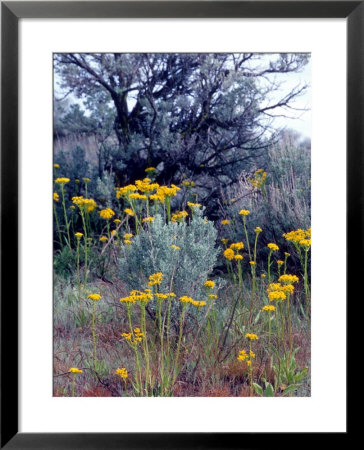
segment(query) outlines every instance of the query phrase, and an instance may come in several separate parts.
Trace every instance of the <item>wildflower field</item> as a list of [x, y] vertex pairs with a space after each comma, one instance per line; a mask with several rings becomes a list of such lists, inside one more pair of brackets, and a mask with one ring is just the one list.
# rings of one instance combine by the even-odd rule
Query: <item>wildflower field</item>
[[[53, 206], [54, 224], [54, 279], [53, 318], [54, 396], [81, 397], [183, 397], [279, 397], [310, 396], [311, 246], [310, 204], [310, 146], [292, 132], [270, 133], [262, 118], [276, 106], [257, 108], [267, 92], [267, 80], [270, 73], [286, 74], [303, 68], [309, 58], [304, 55], [275, 55], [265, 72], [257, 68], [257, 80], [246, 74], [256, 69], [249, 55], [60, 55], [55, 56], [59, 76], [63, 76], [64, 84], [87, 100], [87, 116], [76, 104], [56, 122], [55, 137]], [[138, 96], [122, 105], [129, 110], [123, 122], [120, 92], [135, 91], [139, 81]], [[286, 102], [301, 93], [299, 89], [283, 96]], [[130, 83], [121, 89], [116, 89], [116, 83]], [[256, 60], [265, 63], [268, 58], [257, 55]], [[258, 85], [260, 74], [265, 76], [264, 84]]]
[[[309, 270], [311, 229], [288, 230], [275, 242], [264, 243], [264, 228], [250, 224], [251, 209], [241, 209], [234, 215], [214, 223], [204, 216], [204, 206], [197, 202], [193, 181], [184, 180], [180, 186], [159, 185], [155, 180], [156, 169], [148, 166], [145, 178], [132, 184], [116, 188], [112, 207], [104, 208], [88, 195], [87, 188], [90, 179], [72, 180], [66, 177], [56, 177], [54, 182], [55, 254], [54, 307], [54, 396], [278, 396], [309, 395], [309, 355], [310, 291]], [[264, 197], [267, 173], [258, 168], [250, 182], [251, 195], [259, 193]], [[69, 196], [71, 185], [79, 195]], [[55, 174], [62, 169], [55, 163]]]

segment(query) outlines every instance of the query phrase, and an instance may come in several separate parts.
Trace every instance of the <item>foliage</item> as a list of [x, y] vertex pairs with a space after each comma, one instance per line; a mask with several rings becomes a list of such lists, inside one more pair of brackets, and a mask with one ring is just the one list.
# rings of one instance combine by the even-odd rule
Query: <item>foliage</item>
[[[197, 208], [190, 223], [165, 223], [161, 216], [157, 215], [151, 226], [136, 236], [131, 247], [124, 250], [124, 254], [119, 259], [119, 271], [120, 279], [124, 281], [130, 289], [139, 289], [142, 282], [146, 283], [148, 277], [153, 273], [161, 272], [164, 274], [162, 288], [164, 292], [173, 291], [177, 296], [188, 295], [198, 299], [201, 294], [201, 289], [208, 276], [212, 272], [219, 250], [215, 246], [217, 232], [212, 222], [204, 219], [201, 212]], [[180, 250], [173, 249], [171, 245], [176, 245]]]

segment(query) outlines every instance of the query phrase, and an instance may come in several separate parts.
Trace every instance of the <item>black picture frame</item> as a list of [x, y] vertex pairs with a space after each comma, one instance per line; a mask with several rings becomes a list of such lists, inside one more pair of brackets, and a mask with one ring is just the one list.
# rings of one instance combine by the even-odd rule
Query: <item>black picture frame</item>
[[[363, 246], [362, 232], [364, 193], [362, 179], [363, 170], [364, 118], [364, 1], [233, 1], [98, 1], [88, 2], [7, 1], [1, 2], [1, 440], [0, 447], [8, 449], [76, 449], [208, 448], [260, 448], [264, 441], [271, 442], [272, 434], [210, 433], [137, 433], [69, 433], [59, 434], [18, 432], [18, 305], [18, 252], [14, 250], [14, 241], [18, 233], [18, 21], [25, 18], [235, 18], [347, 18], [347, 177], [348, 181], [347, 188], [347, 299], [355, 296], [358, 281], [363, 275], [363, 263], [359, 261]], [[278, 436], [283, 447], [293, 438], [288, 435]], [[335, 437], [337, 443], [348, 436], [349, 428], [346, 433], [338, 433]], [[312, 437], [301, 435], [300, 445]]]

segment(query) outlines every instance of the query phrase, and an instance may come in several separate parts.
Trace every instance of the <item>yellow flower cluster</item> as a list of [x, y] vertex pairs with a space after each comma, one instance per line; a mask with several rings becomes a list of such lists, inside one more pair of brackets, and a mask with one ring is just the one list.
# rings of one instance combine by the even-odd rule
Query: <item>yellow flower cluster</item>
[[149, 279], [148, 286], [160, 285], [162, 281], [163, 277], [163, 274], [160, 272], [156, 273], [155, 273], [149, 276]]
[[206, 302], [204, 301], [197, 301], [193, 300], [189, 302], [191, 303], [191, 304], [196, 307], [201, 307], [206, 305]]
[[88, 213], [93, 211], [97, 206], [95, 200], [87, 198], [83, 198], [83, 196], [75, 196], [77, 197], [72, 197], [72, 202], [78, 206], [79, 208]]
[[184, 218], [188, 216], [188, 213], [185, 211], [179, 211], [181, 212], [174, 213], [172, 216], [171, 221], [175, 223], [177, 222], [181, 222]]
[[106, 209], [104, 209], [99, 212], [101, 218], [106, 219], [111, 219], [115, 214], [115, 213], [112, 209], [108, 208]]
[[263, 311], [275, 311], [275, 306], [271, 305], [267, 305], [263, 307], [262, 310]]
[[233, 249], [229, 248], [224, 251], [224, 255], [226, 259], [230, 260], [234, 259], [235, 254]]
[[155, 219], [154, 217], [148, 216], [150, 217], [143, 218], [142, 222], [145, 223], [152, 223]]
[[283, 234], [283, 236], [287, 241], [291, 241], [296, 244], [297, 244], [301, 243], [299, 242], [307, 239], [305, 238], [311, 238], [311, 228], [310, 228], [306, 230], [300, 229], [286, 233]]
[[129, 195], [129, 199], [135, 199], [146, 200], [147, 198], [147, 196], [143, 194], [137, 193], [133, 193]]
[[139, 191], [146, 194], [158, 189], [159, 188], [159, 184], [157, 183], [151, 183], [151, 180], [148, 178], [146, 178], [142, 180], [136, 180], [135, 183], [136, 186]]
[[251, 211], [242, 209], [241, 211], [240, 209], [239, 215], [241, 215], [246, 216], [250, 214], [250, 212]]
[[311, 246], [311, 239], [304, 239], [300, 241], [299, 240], [299, 245], [305, 248], [306, 249], [310, 248]]
[[94, 301], [97, 301], [101, 299], [102, 297], [102, 296], [96, 293], [88, 295], [88, 298]]
[[249, 356], [245, 350], [244, 349], [240, 351], [238, 357], [236, 358], [240, 361], [244, 361], [248, 359], [249, 357]]
[[155, 297], [160, 300], [164, 300], [168, 298], [169, 296], [169, 294], [157, 293], [156, 292]]
[[266, 180], [267, 174], [263, 169], [258, 169], [254, 174], [254, 178], [252, 178], [248, 180], [254, 188], [261, 188], [264, 184]]
[[116, 224], [122, 223], [121, 222], [121, 220], [119, 219], [115, 219], [112, 221]]
[[56, 164], [53, 165], [53, 166], [55, 169], [59, 169], [60, 167], [60, 165], [56, 163]]
[[211, 280], [207, 280], [204, 284], [204, 286], [210, 289], [213, 289], [215, 286], [215, 282]]
[[216, 299], [219, 297], [215, 294], [210, 294], [207, 296], [211, 299]]
[[132, 216], [134, 216], [134, 213], [132, 209], [128, 208], [127, 208], [125, 209], [124, 210], [124, 211], [127, 215]]
[[278, 245], [277, 245], [273, 243], [268, 243], [268, 245], [267, 245], [270, 250], [273, 251], [278, 251], [279, 249]]
[[87, 177], [84, 177], [83, 180], [86, 184], [92, 181], [91, 180], [91, 179]]
[[65, 177], [59, 177], [61, 178], [57, 178], [55, 181], [55, 183], [62, 185], [66, 184], [66, 183], [70, 182], [70, 179]]
[[135, 328], [133, 332], [125, 333], [127, 332], [122, 333], [121, 336], [127, 340], [131, 345], [136, 345], [143, 340], [144, 337], [145, 339], [145, 334], [142, 332], [141, 332], [140, 328]]
[[238, 242], [236, 243], [232, 243], [230, 246], [230, 248], [236, 251], [242, 250], [244, 247], [244, 243], [242, 242]]
[[286, 298], [286, 296], [284, 292], [280, 290], [276, 290], [278, 291], [272, 291], [268, 293], [268, 297], [270, 301], [279, 300], [285, 300]]
[[102, 236], [98, 239], [102, 242], [105, 242], [109, 239], [105, 236]]
[[57, 202], [59, 201], [59, 197], [58, 193], [53, 193], [53, 200]]
[[157, 191], [156, 194], [160, 196], [167, 197], [172, 197], [177, 195], [177, 192], [181, 189], [172, 183], [171, 187], [165, 186], [160, 186]]
[[296, 283], [300, 280], [299, 279], [296, 275], [284, 274], [279, 277], [279, 281], [283, 283]]
[[227, 244], [229, 240], [230, 239], [224, 238], [221, 239], [221, 240], [225, 246], [226, 244], [227, 246]]
[[253, 333], [246, 333], [245, 337], [250, 340], [252, 341], [253, 340], [257, 340], [259, 339], [257, 335]]
[[82, 373], [84, 372], [80, 369], [76, 368], [71, 368], [70, 367], [69, 372], [74, 373]]
[[76, 232], [75, 235], [77, 239], [81, 239], [83, 235], [84, 234], [80, 232]]
[[187, 204], [190, 208], [201, 207], [202, 205], [198, 203], [187, 202]]
[[188, 304], [188, 303], [196, 307], [206, 306], [206, 302], [204, 301], [197, 301], [188, 296], [183, 296], [179, 298], [179, 299], [181, 303], [185, 303]]
[[118, 368], [115, 372], [115, 374], [120, 376], [121, 378], [126, 379], [128, 375], [127, 370], [124, 368]]
[[254, 229], [255, 233], [259, 233], [263, 231], [262, 230], [260, 227], [257, 227]]
[[277, 260], [277, 264], [278, 266], [282, 266], [284, 263], [285, 262], [281, 260]]
[[157, 169], [153, 167], [149, 167], [145, 169], [145, 172], [149, 173], [147, 172], [152, 172], [156, 170]]
[[131, 192], [133, 192], [137, 190], [136, 186], [131, 184], [117, 189], [116, 193], [116, 197], [119, 199], [122, 197], [128, 196]]
[[136, 303], [134, 302], [146, 303], [153, 299], [153, 295], [150, 292], [150, 290], [145, 290], [145, 292], [134, 290], [130, 292], [130, 295], [122, 298], [120, 298], [120, 302], [123, 303]]
[[173, 245], [172, 243], [171, 248], [177, 251], [180, 250], [180, 247], [174, 244]]
[[221, 221], [221, 224], [224, 226], [228, 225], [232, 222], [230, 220], [226, 219], [225, 219]]
[[190, 303], [194, 301], [191, 297], [185, 296], [183, 296], [179, 298], [180, 302], [183, 303]]

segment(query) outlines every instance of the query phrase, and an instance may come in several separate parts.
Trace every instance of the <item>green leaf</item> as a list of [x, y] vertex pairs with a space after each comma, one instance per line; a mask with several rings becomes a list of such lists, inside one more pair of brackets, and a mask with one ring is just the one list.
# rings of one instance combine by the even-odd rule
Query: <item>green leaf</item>
[[269, 383], [267, 383], [265, 392], [264, 393], [264, 397], [274, 397], [274, 391], [273, 386]]
[[298, 389], [300, 385], [298, 384], [292, 384], [288, 386], [284, 389], [283, 395], [287, 395], [288, 393], [293, 392]]
[[263, 396], [263, 390], [261, 386], [256, 383], [253, 383], [253, 386], [255, 391], [259, 396]]
[[301, 372], [297, 373], [294, 377], [294, 381], [297, 382], [301, 382], [307, 375], [307, 367], [305, 367]]

